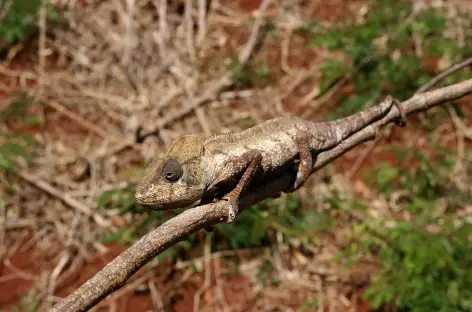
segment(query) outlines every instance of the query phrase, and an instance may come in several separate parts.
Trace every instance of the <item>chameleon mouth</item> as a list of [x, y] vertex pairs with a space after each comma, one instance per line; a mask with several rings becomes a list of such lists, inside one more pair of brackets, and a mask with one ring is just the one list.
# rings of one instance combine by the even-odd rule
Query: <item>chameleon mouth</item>
[[136, 192], [135, 197], [135, 199], [136, 203], [148, 209], [155, 210], [163, 209], [162, 208], [163, 204], [159, 203], [152, 202], [152, 197], [151, 197], [147, 194]]
[[139, 204], [142, 206], [148, 211], [155, 210], [163, 210], [162, 207], [162, 205], [158, 204]]
[[140, 199], [136, 198], [136, 203], [143, 207], [147, 210], [162, 210], [163, 206], [162, 204], [150, 203], [142, 199]]

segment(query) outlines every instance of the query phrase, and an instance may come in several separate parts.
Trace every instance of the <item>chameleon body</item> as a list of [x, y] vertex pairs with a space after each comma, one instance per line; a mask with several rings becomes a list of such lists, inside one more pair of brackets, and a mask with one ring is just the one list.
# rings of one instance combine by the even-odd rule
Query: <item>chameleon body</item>
[[155, 160], [147, 167], [137, 188], [135, 198], [138, 204], [153, 210], [161, 210], [190, 207], [222, 198], [230, 202], [228, 222], [232, 222], [238, 210], [238, 199], [245, 188], [251, 183], [257, 183], [273, 177], [289, 166], [299, 162], [297, 176], [292, 187], [284, 192], [292, 192], [301, 187], [311, 174], [316, 155], [322, 151], [335, 147], [345, 139], [385, 115], [396, 102], [390, 97], [381, 103], [366, 110], [338, 120], [323, 122], [308, 121], [294, 116], [274, 118], [237, 133], [225, 133], [205, 137], [199, 134], [184, 134], [173, 141], [163, 158]]

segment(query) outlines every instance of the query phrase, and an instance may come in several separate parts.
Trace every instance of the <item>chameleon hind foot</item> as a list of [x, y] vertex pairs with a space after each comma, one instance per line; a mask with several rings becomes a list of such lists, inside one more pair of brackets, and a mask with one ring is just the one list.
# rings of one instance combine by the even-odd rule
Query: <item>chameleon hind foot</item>
[[313, 160], [310, 149], [309, 140], [309, 134], [303, 131], [297, 130], [295, 141], [299, 152], [299, 158], [300, 160], [296, 177], [294, 184], [285, 191], [289, 193], [298, 190], [307, 180], [311, 174], [313, 167]]

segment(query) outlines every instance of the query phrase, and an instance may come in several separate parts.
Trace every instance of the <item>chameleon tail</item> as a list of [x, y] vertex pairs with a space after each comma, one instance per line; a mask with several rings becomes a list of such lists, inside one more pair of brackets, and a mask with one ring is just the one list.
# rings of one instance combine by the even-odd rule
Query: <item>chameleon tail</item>
[[315, 129], [322, 130], [322, 133], [316, 133], [315, 137], [321, 138], [321, 149], [328, 149], [333, 147], [340, 143], [345, 139], [355, 133], [364, 128], [373, 122], [381, 118], [387, 114], [393, 105], [393, 99], [389, 97], [384, 100], [384, 101], [377, 105], [368, 108], [363, 111], [357, 113], [337, 120], [317, 123]]

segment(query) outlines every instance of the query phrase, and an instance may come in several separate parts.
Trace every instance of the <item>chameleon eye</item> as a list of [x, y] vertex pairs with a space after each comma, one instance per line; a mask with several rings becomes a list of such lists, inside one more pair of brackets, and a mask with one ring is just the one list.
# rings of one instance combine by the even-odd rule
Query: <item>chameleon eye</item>
[[176, 181], [183, 175], [183, 171], [182, 167], [178, 161], [174, 160], [168, 160], [164, 165], [162, 171], [162, 176], [167, 180], [171, 182], [175, 182]]

